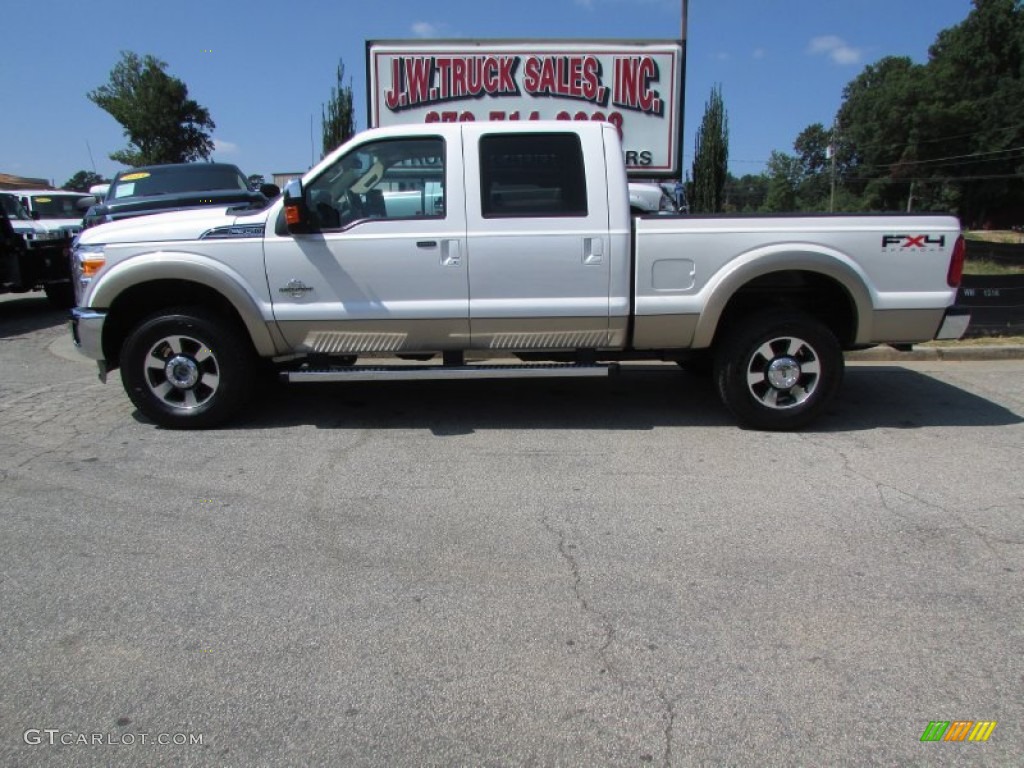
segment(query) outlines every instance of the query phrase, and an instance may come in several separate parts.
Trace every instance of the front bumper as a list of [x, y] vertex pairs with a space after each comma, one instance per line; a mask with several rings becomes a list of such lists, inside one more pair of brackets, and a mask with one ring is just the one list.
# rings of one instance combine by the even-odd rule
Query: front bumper
[[74, 307], [71, 311], [71, 333], [76, 347], [86, 356], [98, 362], [100, 370], [100, 378], [104, 379], [107, 368], [102, 347], [102, 340], [103, 328], [106, 317], [105, 312], [87, 308]]
[[970, 310], [962, 307], [951, 306], [947, 309], [944, 316], [943, 321], [935, 337], [936, 340], [957, 340], [963, 337], [969, 325], [971, 318]]

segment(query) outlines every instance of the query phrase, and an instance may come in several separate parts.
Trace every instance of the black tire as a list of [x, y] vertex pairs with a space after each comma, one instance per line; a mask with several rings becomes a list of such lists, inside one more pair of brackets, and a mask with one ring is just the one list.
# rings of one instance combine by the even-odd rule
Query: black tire
[[771, 310], [744, 317], [729, 328], [717, 346], [715, 361], [715, 380], [721, 399], [743, 427], [764, 430], [782, 431], [802, 428], [820, 416], [838, 392], [844, 371], [844, 360], [841, 347], [835, 336], [826, 326], [806, 314], [789, 310]]
[[51, 305], [59, 309], [69, 309], [75, 306], [75, 297], [72, 283], [68, 282], [66, 283], [50, 283], [44, 285], [44, 291], [47, 298]]
[[256, 357], [249, 339], [234, 321], [198, 307], [176, 307], [161, 311], [145, 319], [129, 334], [122, 347], [120, 359], [122, 382], [129, 397], [142, 414], [161, 426], [178, 429], [202, 429], [222, 424], [238, 412], [249, 400], [256, 376]]

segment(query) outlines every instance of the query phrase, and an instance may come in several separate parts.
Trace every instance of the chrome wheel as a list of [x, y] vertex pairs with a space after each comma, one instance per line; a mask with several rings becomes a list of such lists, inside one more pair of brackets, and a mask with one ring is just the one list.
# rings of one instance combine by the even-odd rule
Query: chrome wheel
[[780, 308], [766, 310], [735, 319], [715, 345], [715, 380], [721, 399], [742, 426], [755, 429], [782, 430], [798, 429], [810, 423], [824, 412], [835, 397], [843, 376], [844, 363], [841, 346], [832, 331], [818, 320], [799, 311]]
[[814, 348], [804, 340], [794, 337], [777, 337], [765, 342], [754, 351], [747, 366], [747, 386], [751, 395], [765, 406], [774, 409], [792, 408], [806, 402], [813, 394], [820, 380], [821, 367], [818, 355]]
[[233, 317], [195, 306], [181, 306], [162, 310], [143, 320], [129, 333], [122, 346], [119, 360], [124, 387], [132, 401], [144, 416], [164, 427], [192, 429], [216, 426], [226, 421], [245, 406], [253, 388], [257, 358], [244, 328]]
[[172, 335], [160, 339], [152, 345], [146, 357], [145, 368], [145, 380], [152, 394], [166, 405], [178, 409], [193, 409], [201, 406], [214, 397], [220, 384], [220, 367], [214, 353], [197, 339], [182, 335]]

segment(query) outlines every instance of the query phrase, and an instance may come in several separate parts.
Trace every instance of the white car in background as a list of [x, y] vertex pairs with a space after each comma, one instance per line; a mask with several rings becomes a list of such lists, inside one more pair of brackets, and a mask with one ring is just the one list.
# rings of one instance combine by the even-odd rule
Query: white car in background
[[653, 183], [629, 182], [628, 187], [630, 209], [635, 214], [674, 214], [678, 211], [672, 198], [659, 184]]
[[60, 237], [72, 238], [81, 231], [85, 210], [79, 207], [79, 201], [91, 197], [84, 193], [62, 190], [10, 190], [11, 194], [17, 195], [19, 201], [29, 214], [43, 229]]
[[52, 232], [33, 218], [21, 203], [19, 194], [15, 191], [3, 190], [0, 194], [0, 203], [3, 207], [15, 232], [23, 237], [27, 246], [31, 248], [36, 244], [60, 239], [64, 236], [58, 232]]

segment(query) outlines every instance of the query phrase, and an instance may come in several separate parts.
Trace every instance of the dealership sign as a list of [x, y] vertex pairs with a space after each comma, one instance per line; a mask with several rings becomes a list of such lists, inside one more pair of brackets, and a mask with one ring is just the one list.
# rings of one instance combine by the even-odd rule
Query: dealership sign
[[370, 41], [366, 44], [370, 127], [412, 123], [535, 120], [579, 120], [608, 121], [617, 127], [622, 138], [627, 167], [631, 176], [676, 176], [680, 168], [680, 144], [682, 47], [679, 42], [557, 41]]

